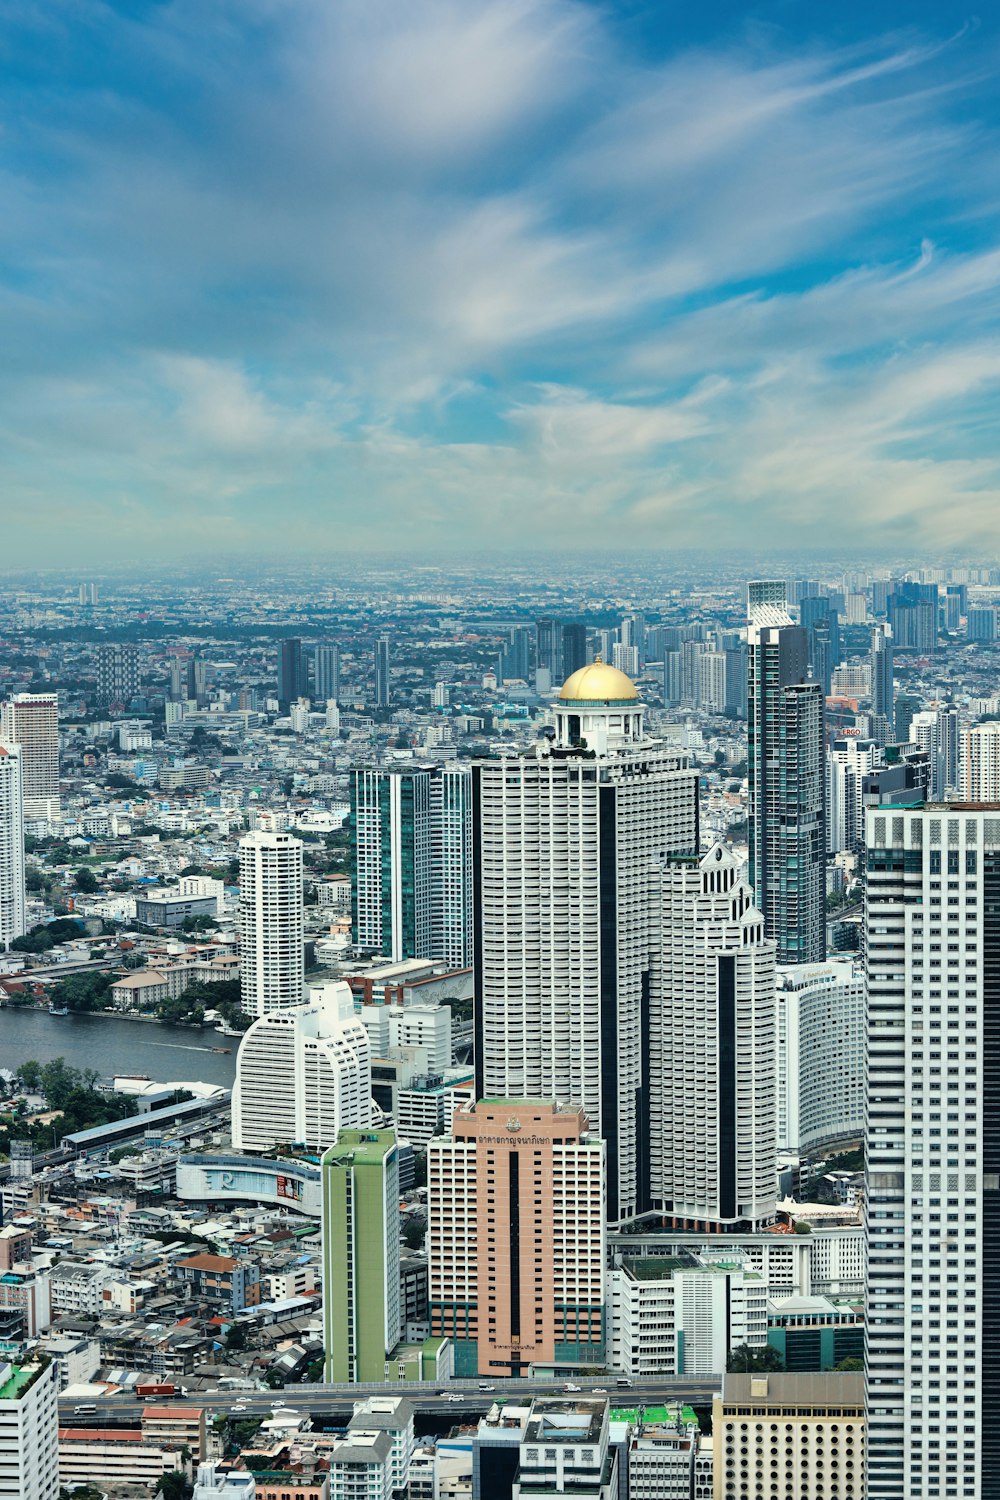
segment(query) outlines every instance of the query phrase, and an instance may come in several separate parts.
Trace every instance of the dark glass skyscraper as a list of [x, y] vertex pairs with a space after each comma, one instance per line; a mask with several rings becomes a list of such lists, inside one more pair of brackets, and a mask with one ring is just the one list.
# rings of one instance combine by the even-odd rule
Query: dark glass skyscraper
[[537, 643], [537, 667], [550, 670], [552, 683], [556, 684], [562, 677], [561, 648], [562, 643], [559, 622], [550, 618], [543, 618], [536, 621]]
[[305, 695], [307, 685], [305, 681], [301, 640], [297, 638], [288, 638], [281, 641], [279, 647], [277, 693], [281, 707], [286, 708], [300, 697]]
[[375, 670], [375, 704], [379, 707], [385, 707], [389, 705], [390, 699], [390, 640], [388, 636], [382, 636], [376, 641], [374, 662]]
[[750, 875], [767, 934], [776, 941], [778, 963], [817, 962], [825, 958], [825, 814], [823, 700], [822, 686], [810, 678], [808, 632], [772, 606], [767, 606], [748, 629], [748, 771], [750, 795], [749, 841]]
[[885, 721], [891, 729], [894, 718], [894, 690], [892, 632], [888, 626], [878, 625], [872, 629], [870, 656], [872, 713]]
[[586, 665], [588, 660], [587, 645], [587, 627], [582, 623], [568, 623], [562, 627], [562, 668], [564, 676], [568, 677]]

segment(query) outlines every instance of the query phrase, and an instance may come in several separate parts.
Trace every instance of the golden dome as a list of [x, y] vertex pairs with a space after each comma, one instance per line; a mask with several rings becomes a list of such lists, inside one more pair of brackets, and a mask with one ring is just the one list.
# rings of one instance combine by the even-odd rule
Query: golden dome
[[604, 663], [598, 655], [594, 662], [576, 671], [565, 681], [560, 693], [560, 701], [618, 702], [638, 699], [638, 694], [635, 685], [629, 677], [619, 670]]

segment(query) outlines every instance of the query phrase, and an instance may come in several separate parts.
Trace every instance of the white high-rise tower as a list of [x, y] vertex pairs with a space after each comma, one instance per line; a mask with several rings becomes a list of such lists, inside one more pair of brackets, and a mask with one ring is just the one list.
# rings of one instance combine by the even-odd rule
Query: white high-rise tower
[[635, 686], [623, 673], [598, 661], [574, 673], [564, 684], [555, 712], [555, 737], [528, 754], [477, 764], [473, 774], [475, 1045], [478, 1097], [549, 1098], [584, 1108], [593, 1130], [607, 1140], [609, 1220], [617, 1223], [649, 1208], [648, 1057], [649, 995], [649, 891], [657, 856], [698, 850], [697, 775], [683, 754], [647, 737]]
[[319, 1153], [335, 1144], [341, 1128], [365, 1129], [371, 1124], [371, 1070], [369, 1037], [365, 1026], [355, 1013], [353, 994], [345, 982], [319, 986], [310, 991], [310, 1004], [275, 1010], [259, 1018], [245, 1034], [240, 1045], [232, 1106], [233, 1145], [246, 1152], [267, 1150], [284, 1143], [302, 1144]]
[[971, 808], [962, 804], [868, 811], [865, 930], [867, 983], [866, 1381], [867, 1495], [872, 1500], [955, 1496], [988, 1500], [1000, 1493], [1000, 1361], [996, 1352], [1000, 1335], [1000, 804]]
[[22, 751], [18, 745], [0, 743], [0, 950], [8, 948], [14, 939], [26, 932], [26, 905], [22, 768]]
[[240, 924], [241, 1004], [245, 1013], [256, 1017], [303, 1002], [304, 968], [304, 903], [302, 842], [289, 833], [252, 832], [240, 840]]
[[0, 740], [21, 746], [24, 812], [26, 818], [38, 818], [53, 821], [58, 819], [60, 808], [58, 707], [58, 695], [21, 693], [14, 695], [0, 706]]
[[716, 844], [702, 859], [668, 858], [661, 863], [652, 922], [655, 935], [650, 976], [649, 1063], [651, 1192], [655, 1206], [683, 1227], [714, 1229], [735, 1226], [755, 1228], [774, 1219], [777, 1183], [775, 943], [764, 938], [762, 914], [757, 910], [740, 861], [724, 845]]

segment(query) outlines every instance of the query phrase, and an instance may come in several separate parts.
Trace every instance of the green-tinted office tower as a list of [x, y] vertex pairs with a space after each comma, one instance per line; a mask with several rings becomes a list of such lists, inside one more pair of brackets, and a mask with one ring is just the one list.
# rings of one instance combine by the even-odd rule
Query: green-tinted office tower
[[356, 946], [397, 962], [409, 958], [442, 960], [462, 969], [471, 963], [472, 923], [471, 894], [471, 774], [469, 768], [456, 763], [384, 768], [376, 767], [357, 768], [352, 772], [350, 825], [352, 860], [352, 936]]
[[399, 1176], [395, 1133], [391, 1130], [346, 1130], [341, 1131], [337, 1142], [322, 1157], [323, 1225], [323, 1309], [326, 1382], [336, 1383], [383, 1382], [386, 1357], [395, 1347], [401, 1336], [399, 1249]]

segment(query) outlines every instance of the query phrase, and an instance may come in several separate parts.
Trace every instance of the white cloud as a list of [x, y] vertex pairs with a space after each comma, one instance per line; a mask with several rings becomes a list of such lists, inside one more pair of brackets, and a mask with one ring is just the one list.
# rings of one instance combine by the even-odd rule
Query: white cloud
[[[357, 546], [369, 533], [456, 546], [502, 535], [599, 543], [612, 527], [616, 542], [816, 540], [818, 527], [845, 527], [878, 541], [908, 527], [931, 542], [982, 534], [997, 487], [997, 439], [986, 418], [1000, 375], [992, 344], [1000, 309], [992, 140], [973, 107], [985, 49], [888, 37], [851, 50], [787, 44], [778, 35], [652, 59], [631, 55], [612, 12], [574, 0], [303, 0], [181, 0], [131, 15], [103, 11], [101, 29], [70, 5], [37, 6], [34, 64], [68, 70], [8, 112], [1, 231], [15, 273], [0, 305], [2, 482], [46, 517], [67, 512], [66, 545], [85, 544], [89, 515], [122, 506], [121, 538], [155, 533], [167, 507], [176, 539], [238, 525], [248, 547], [270, 532], [279, 495], [287, 544], [315, 535]], [[101, 49], [99, 84], [74, 72], [91, 47]], [[950, 112], [955, 82], [970, 86], [961, 112]]]

